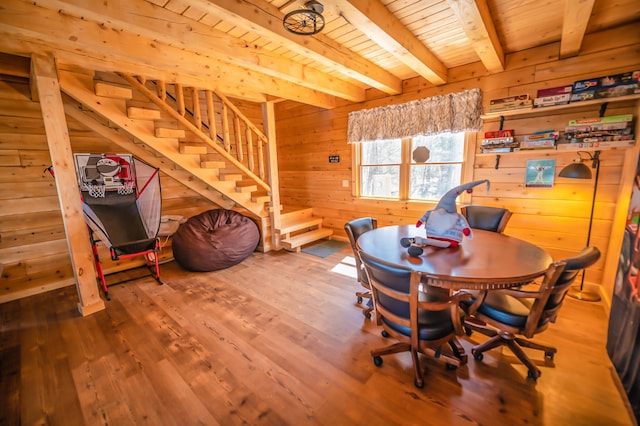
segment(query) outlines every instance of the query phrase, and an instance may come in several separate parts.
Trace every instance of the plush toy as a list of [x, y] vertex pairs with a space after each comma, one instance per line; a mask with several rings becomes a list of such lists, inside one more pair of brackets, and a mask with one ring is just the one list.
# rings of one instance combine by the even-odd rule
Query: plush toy
[[490, 180], [480, 180], [467, 183], [456, 187], [448, 191], [440, 200], [435, 209], [427, 211], [416, 223], [416, 227], [420, 227], [424, 223], [425, 227], [426, 237], [401, 238], [401, 246], [408, 248], [409, 255], [418, 256], [423, 252], [422, 246], [428, 245], [442, 248], [459, 246], [464, 238], [472, 238], [472, 231], [466, 219], [457, 211], [455, 202], [457, 197], [465, 191], [472, 193], [472, 188], [482, 183], [487, 183], [487, 191], [489, 188]]

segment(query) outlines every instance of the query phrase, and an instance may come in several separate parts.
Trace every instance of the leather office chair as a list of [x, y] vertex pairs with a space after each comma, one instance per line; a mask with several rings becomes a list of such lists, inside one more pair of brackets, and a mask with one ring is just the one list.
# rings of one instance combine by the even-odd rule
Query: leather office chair
[[366, 308], [363, 308], [363, 313], [367, 318], [371, 318], [371, 312], [373, 309], [373, 302], [371, 299], [371, 295], [370, 288], [366, 273], [364, 271], [358, 252], [356, 245], [357, 239], [364, 233], [370, 230], [377, 228], [377, 219], [369, 217], [363, 217], [347, 222], [344, 226], [345, 231], [350, 242], [354, 255], [357, 272], [357, 279], [361, 286], [367, 290], [356, 293], [358, 303], [362, 303], [364, 299], [369, 299], [369, 302]]
[[[462, 333], [460, 302], [471, 299], [469, 294], [459, 293], [452, 297], [448, 295], [448, 290], [427, 288], [426, 293], [420, 283], [421, 277], [420, 273], [385, 262], [360, 252], [361, 259], [364, 265], [371, 287], [375, 304], [377, 324], [383, 327], [382, 336], [393, 337], [399, 341], [383, 348], [371, 350], [371, 354], [375, 365], [379, 367], [383, 364], [382, 356], [407, 351], [411, 352], [414, 370], [414, 385], [419, 388], [424, 387], [423, 374], [419, 361], [418, 353], [429, 355], [446, 364], [450, 370], [466, 363], [467, 358], [456, 336]], [[442, 346], [448, 343], [454, 355], [445, 354], [442, 350]]]
[[[482, 360], [484, 352], [505, 344], [528, 367], [528, 378], [536, 380], [542, 373], [520, 347], [525, 347], [544, 351], [544, 357], [552, 360], [558, 349], [528, 340], [549, 327], [556, 319], [566, 294], [579, 272], [595, 263], [600, 258], [600, 251], [595, 247], [586, 247], [577, 256], [551, 264], [541, 283], [516, 289], [492, 290], [476, 294], [476, 309], [470, 317], [465, 318], [465, 328], [477, 331], [490, 337], [490, 339], [472, 348], [472, 354], [476, 360]], [[484, 300], [477, 300], [483, 296]]]
[[501, 233], [503, 232], [512, 214], [510, 210], [503, 208], [475, 205], [461, 207], [461, 214], [465, 217], [471, 228], [480, 229]]

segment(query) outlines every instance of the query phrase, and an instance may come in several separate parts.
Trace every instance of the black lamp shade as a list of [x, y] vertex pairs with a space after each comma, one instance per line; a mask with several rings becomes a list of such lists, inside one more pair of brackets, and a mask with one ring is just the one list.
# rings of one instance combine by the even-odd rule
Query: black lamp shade
[[584, 163], [580, 162], [581, 163], [573, 163], [566, 166], [561, 170], [558, 176], [563, 177], [575, 179], [591, 179], [592, 175], [591, 170]]

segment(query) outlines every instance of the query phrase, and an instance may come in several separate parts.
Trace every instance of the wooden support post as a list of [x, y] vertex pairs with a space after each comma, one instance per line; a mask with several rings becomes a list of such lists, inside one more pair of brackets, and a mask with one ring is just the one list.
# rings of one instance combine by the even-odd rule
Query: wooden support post
[[268, 182], [271, 189], [271, 201], [272, 199], [271, 211], [272, 241], [275, 249], [279, 250], [281, 246], [276, 230], [281, 228], [280, 213], [280, 205], [279, 186], [277, 158], [276, 139], [276, 125], [274, 105], [274, 101], [269, 101], [262, 104], [262, 110], [264, 134], [266, 135], [267, 139], [268, 158], [267, 162], [268, 172]]
[[104, 301], [100, 298], [98, 286], [96, 280], [96, 270], [86, 224], [83, 215], [69, 136], [54, 58], [49, 56], [34, 55], [31, 62], [32, 66], [32, 77], [35, 81], [41, 108], [51, 158], [55, 173], [55, 179], [71, 261], [74, 272], [79, 300], [78, 309], [83, 316], [89, 315], [105, 308]]

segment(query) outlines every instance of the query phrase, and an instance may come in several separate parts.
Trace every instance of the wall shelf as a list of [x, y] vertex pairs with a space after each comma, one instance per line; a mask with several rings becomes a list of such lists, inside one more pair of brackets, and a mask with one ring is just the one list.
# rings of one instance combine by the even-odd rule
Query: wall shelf
[[529, 118], [549, 115], [555, 112], [584, 111], [588, 111], [592, 110], [596, 107], [611, 103], [621, 103], [628, 102], [633, 103], [640, 100], [640, 94], [585, 101], [578, 102], [562, 105], [538, 108], [507, 111], [496, 113], [490, 113], [481, 115], [481, 119], [486, 122], [500, 121], [501, 117], [508, 118]]
[[533, 155], [531, 154], [540, 155], [545, 155], [546, 153], [555, 154], [567, 153], [581, 151], [586, 151], [590, 152], [612, 150], [624, 150], [632, 148], [635, 146], [636, 140], [628, 141], [630, 145], [620, 146], [607, 146], [585, 147], [578, 147], [564, 148], [559, 150], [557, 149], [545, 149], [527, 150], [506, 152], [479, 153], [475, 155], [479, 157], [484, 157], [500, 155]]

